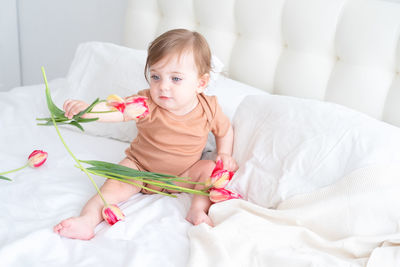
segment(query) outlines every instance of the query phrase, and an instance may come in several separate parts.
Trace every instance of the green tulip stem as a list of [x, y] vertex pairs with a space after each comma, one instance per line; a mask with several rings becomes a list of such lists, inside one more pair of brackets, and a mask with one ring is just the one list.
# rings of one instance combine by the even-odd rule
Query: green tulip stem
[[[98, 187], [89, 173], [80, 163], [80, 162], [71, 151], [67, 145], [62, 137], [58, 127], [55, 121], [54, 116], [50, 111], [51, 118], [54, 126], [61, 141], [68, 152], [71, 156], [76, 162], [82, 171], [86, 172], [85, 173], [89, 178], [97, 191], [98, 194], [102, 200], [104, 204], [104, 206], [108, 206], [108, 204], [105, 200]], [[42, 67], [42, 71], [46, 87], [46, 90], [49, 90], [46, 76], [45, 72], [44, 67]]]
[[28, 163], [24, 165], [25, 166], [19, 167], [19, 168], [4, 172], [0, 173], [0, 175], [2, 175], [18, 171], [25, 168], [30, 164]]

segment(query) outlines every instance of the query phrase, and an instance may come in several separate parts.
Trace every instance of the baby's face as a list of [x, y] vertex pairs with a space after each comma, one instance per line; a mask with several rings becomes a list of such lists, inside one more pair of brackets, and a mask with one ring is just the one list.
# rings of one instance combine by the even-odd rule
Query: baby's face
[[177, 115], [183, 115], [191, 111], [198, 104], [197, 94], [201, 93], [207, 85], [208, 79], [208, 74], [199, 77], [198, 72], [192, 52], [187, 52], [180, 55], [173, 55], [165, 57], [151, 66], [150, 67], [150, 93], [153, 101], [161, 107]]

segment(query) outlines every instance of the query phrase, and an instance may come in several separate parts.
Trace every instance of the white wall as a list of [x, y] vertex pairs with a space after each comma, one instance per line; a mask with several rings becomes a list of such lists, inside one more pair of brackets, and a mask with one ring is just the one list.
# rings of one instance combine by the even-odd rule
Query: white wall
[[[48, 79], [60, 78], [66, 75], [78, 44], [87, 41], [99, 41], [112, 42], [118, 44], [122, 44], [125, 12], [128, 0], [12, 0], [0, 0], [0, 43], [1, 47], [0, 58], [0, 85], [8, 74], [2, 70], [8, 68], [9, 63], [13, 60], [3, 61], [1, 56], [6, 53], [1, 44], [5, 43], [7, 47], [15, 47], [15, 40], [8, 36], [17, 36], [13, 27], [4, 27], [5, 23], [1, 22], [6, 8], [13, 3], [17, 14], [19, 35], [19, 58], [13, 59], [21, 65], [18, 74], [22, 85], [42, 83], [42, 79], [40, 67], [45, 66]], [[0, 91], [5, 91], [12, 88], [9, 83], [5, 86], [0, 86]]]
[[3, 0], [0, 4], [0, 91], [5, 91], [13, 87], [20, 85], [21, 80], [20, 79], [19, 51], [18, 40], [17, 8], [16, 0]]

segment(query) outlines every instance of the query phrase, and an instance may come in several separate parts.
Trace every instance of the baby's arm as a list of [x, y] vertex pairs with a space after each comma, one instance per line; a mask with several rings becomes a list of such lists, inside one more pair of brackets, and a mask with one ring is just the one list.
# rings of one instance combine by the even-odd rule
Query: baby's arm
[[[63, 108], [65, 112], [65, 116], [70, 119], [75, 115], [84, 110], [90, 105], [85, 102], [80, 100], [66, 100], [64, 103]], [[120, 112], [111, 112], [107, 113], [87, 113], [82, 116], [84, 118], [99, 118], [99, 122], [120, 122], [124, 121], [124, 115]], [[110, 107], [107, 106], [106, 102], [100, 102], [94, 106], [91, 112], [95, 112], [110, 111]]]
[[217, 156], [216, 160], [222, 160], [224, 168], [228, 170], [229, 171], [235, 171], [239, 168], [236, 162], [233, 158], [232, 155], [233, 151], [233, 147], [234, 135], [232, 126], [230, 126], [228, 132], [222, 137], [215, 137], [216, 141], [217, 151]]

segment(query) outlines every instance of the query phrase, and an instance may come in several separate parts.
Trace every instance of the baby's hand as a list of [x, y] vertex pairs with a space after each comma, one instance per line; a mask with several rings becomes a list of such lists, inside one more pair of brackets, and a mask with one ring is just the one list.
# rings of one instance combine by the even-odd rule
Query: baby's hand
[[73, 116], [86, 109], [89, 105], [89, 104], [79, 100], [66, 100], [64, 103], [63, 108], [65, 112], [65, 116], [69, 119], [72, 119]]
[[221, 160], [222, 160], [224, 169], [228, 170], [229, 171], [235, 172], [238, 168], [238, 166], [236, 162], [231, 155], [223, 153], [221, 153], [216, 157], [216, 161]]

